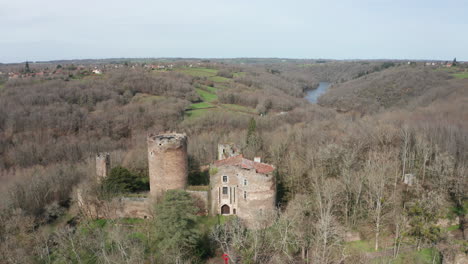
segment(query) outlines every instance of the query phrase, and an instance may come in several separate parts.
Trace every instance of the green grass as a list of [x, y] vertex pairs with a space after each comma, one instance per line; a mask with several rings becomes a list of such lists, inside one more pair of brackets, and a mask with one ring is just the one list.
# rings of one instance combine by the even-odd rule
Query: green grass
[[231, 81], [231, 79], [220, 76], [211, 76], [213, 77], [209, 77], [209, 81], [210, 80], [214, 82], [221, 82], [219, 83], [227, 82]]
[[448, 232], [456, 230], [460, 228], [460, 226], [458, 225], [455, 225], [451, 226], [444, 228], [446, 232], [447, 231]]
[[215, 69], [203, 68], [184, 68], [180, 69], [177, 69], [181, 72], [195, 77], [209, 77], [216, 76], [217, 72], [219, 72]]
[[235, 216], [230, 216], [219, 215], [215, 216], [199, 216], [197, 217], [198, 223], [206, 228], [210, 229], [216, 225], [219, 224], [223, 224], [235, 218]]
[[247, 74], [244, 72], [236, 72], [232, 74], [234, 75], [233, 76], [234, 78], [239, 77], [243, 77]]
[[211, 102], [217, 100], [218, 98], [218, 96], [216, 94], [210, 93], [204, 90], [200, 89], [196, 89], [196, 92], [199, 94], [203, 101], [207, 102]]
[[451, 75], [458, 79], [468, 79], [468, 72], [463, 72], [461, 73], [454, 73]]
[[204, 90], [206, 90], [212, 93], [216, 93], [217, 92], [217, 88], [209, 86], [203, 85], [201, 85], [201, 88]]
[[211, 104], [206, 102], [202, 102], [200, 103], [195, 103], [190, 105], [190, 109], [194, 110], [195, 109], [202, 109], [206, 108], [215, 107]]
[[217, 110], [216, 108], [207, 108], [203, 109], [199, 109], [187, 111], [185, 113], [186, 117], [188, 120], [192, 120], [203, 116]]
[[420, 251], [415, 251], [401, 254], [395, 259], [387, 257], [381, 258], [377, 258], [372, 261], [372, 263], [380, 263], [403, 264], [410, 263], [417, 264], [431, 264], [435, 253], [436, 255], [436, 259], [434, 263], [441, 263], [441, 259], [439, 254], [437, 250], [429, 248], [427, 248]]
[[358, 241], [354, 241], [346, 243], [346, 247], [351, 250], [362, 252], [375, 252], [374, 248], [374, 244], [373, 246], [370, 241], [364, 240], [360, 240]]

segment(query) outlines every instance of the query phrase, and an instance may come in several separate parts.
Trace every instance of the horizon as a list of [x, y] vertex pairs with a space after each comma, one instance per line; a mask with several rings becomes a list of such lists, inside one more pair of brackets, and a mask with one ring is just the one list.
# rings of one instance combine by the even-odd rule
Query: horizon
[[43, 60], [36, 60], [38, 61], [29, 60], [13, 62], [0, 62], [0, 64], [6, 65], [13, 64], [23, 64], [27, 62], [32, 64], [49, 63], [67, 62], [80, 61], [93, 61], [116, 60], [155, 60], [153, 61], [162, 60], [182, 60], [180, 61], [188, 60], [238, 60], [242, 59], [249, 60], [261, 59], [268, 60], [302, 60], [306, 61], [321, 60], [328, 62], [339, 61], [349, 62], [358, 61], [386, 61], [405, 62], [409, 61], [416, 62], [451, 62], [455, 59], [460, 63], [464, 63], [468, 62], [464, 60], [460, 60], [457, 58], [447, 59], [448, 60], [440, 59], [394, 59], [390, 58], [370, 59], [362, 59], [358, 58], [350, 59], [317, 58], [299, 58], [277, 57], [109, 57], [105, 58], [84, 58], [76, 59], [78, 58], [65, 59]]
[[450, 0], [442, 2], [417, 0], [410, 3], [402, 0], [357, 1], [345, 0], [326, 1], [322, 0], [311, 1], [299, 0], [291, 4], [262, 0], [253, 3], [243, 0], [234, 3], [214, 0], [168, 2], [141, 0], [131, 2], [123, 0], [96, 2], [85, 0], [78, 4], [52, 0], [47, 5], [31, 0], [4, 3], [0, 12], [0, 28], [3, 34], [0, 44], [0, 62], [5, 64], [29, 61], [44, 61], [119, 58], [207, 58], [215, 59], [236, 58], [281, 58], [298, 59], [327, 58], [331, 60], [428, 60], [447, 61], [456, 58], [460, 61], [468, 61], [468, 35], [462, 34], [468, 25], [468, 21], [462, 19], [468, 11], [468, 5], [461, 0]]

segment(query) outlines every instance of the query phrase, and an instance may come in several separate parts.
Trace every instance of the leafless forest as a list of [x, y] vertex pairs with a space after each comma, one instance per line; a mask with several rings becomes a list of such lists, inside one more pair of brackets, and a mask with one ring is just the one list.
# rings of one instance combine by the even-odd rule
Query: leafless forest
[[[176, 60], [172, 62], [61, 62], [0, 65], [0, 149], [0, 263], [222, 263], [221, 254], [228, 253], [233, 263], [451, 263], [456, 256], [467, 251], [468, 205], [468, 79], [454, 77], [454, 71], [466, 74], [468, 64], [460, 64], [450, 70], [441, 67], [428, 67], [421, 63], [370, 61], [328, 61], [272, 60], [239, 62], [235, 60]], [[233, 142], [240, 146], [247, 157], [261, 156], [264, 161], [275, 165], [278, 193], [278, 209], [271, 226], [248, 230], [234, 218], [219, 224], [219, 219], [196, 215], [193, 203], [184, 204], [193, 222], [169, 228], [161, 217], [142, 221], [133, 219], [109, 220], [86, 219], [76, 208], [73, 192], [78, 185], [94, 190], [100, 188], [91, 183], [94, 176], [94, 157], [97, 152], [111, 152], [113, 167], [120, 166], [147, 182], [146, 136], [149, 132], [184, 131], [189, 139], [189, 160], [193, 185], [206, 184], [198, 168], [215, 160], [218, 142]], [[324, 81], [333, 84], [315, 105], [310, 103], [303, 96]], [[246, 140], [252, 118], [256, 122], [254, 142]], [[165, 228], [176, 230], [171, 238], [163, 235]], [[409, 173], [416, 182], [411, 185], [403, 183]], [[169, 205], [161, 205], [156, 210], [163, 214]], [[92, 74], [94, 68], [102, 69], [102, 74]]]

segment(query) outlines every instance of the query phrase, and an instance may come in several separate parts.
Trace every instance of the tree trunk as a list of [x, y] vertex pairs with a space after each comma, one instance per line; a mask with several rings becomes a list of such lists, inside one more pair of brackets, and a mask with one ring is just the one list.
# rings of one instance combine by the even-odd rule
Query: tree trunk
[[377, 208], [376, 225], [375, 242], [375, 250], [377, 251], [379, 247], [379, 243], [380, 227], [380, 221], [381, 207], [381, 203], [379, 199], [377, 202]]

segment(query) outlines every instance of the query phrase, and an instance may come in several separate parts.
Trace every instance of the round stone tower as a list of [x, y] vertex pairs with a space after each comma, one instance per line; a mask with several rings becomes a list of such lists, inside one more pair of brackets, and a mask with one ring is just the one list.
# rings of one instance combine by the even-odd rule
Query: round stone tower
[[186, 134], [170, 133], [165, 133], [156, 135], [150, 134], [147, 139], [148, 147], [148, 158], [150, 186], [150, 193], [152, 197], [158, 198], [163, 195], [165, 191], [173, 189], [185, 189], [187, 184], [188, 176], [187, 140]]

